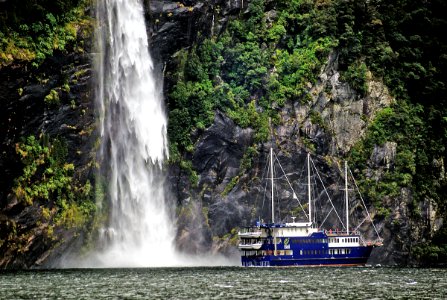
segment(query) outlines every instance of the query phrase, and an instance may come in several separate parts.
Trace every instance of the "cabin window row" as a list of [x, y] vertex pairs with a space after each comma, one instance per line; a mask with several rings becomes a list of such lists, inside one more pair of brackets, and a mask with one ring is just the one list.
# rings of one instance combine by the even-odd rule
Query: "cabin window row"
[[310, 250], [300, 250], [300, 255], [317, 255], [328, 254], [328, 251], [323, 249], [312, 249]]
[[334, 255], [349, 254], [351, 253], [351, 249], [311, 249], [309, 250], [300, 250], [300, 255], [323, 255], [327, 254]]
[[359, 238], [329, 238], [329, 243], [357, 243], [359, 242]]
[[[299, 254], [302, 255], [340, 255], [351, 254], [351, 249], [341, 248], [343, 249], [312, 249], [300, 250]], [[273, 255], [275, 251], [271, 250], [259, 250], [257, 251], [244, 251], [243, 256], [247, 257], [256, 256], [262, 256]], [[293, 255], [293, 250], [277, 250], [275, 255]]]
[[[257, 251], [244, 251], [243, 256], [247, 257], [256, 256], [262, 256], [273, 255], [275, 251], [271, 250], [259, 250]], [[293, 255], [293, 250], [276, 250], [276, 255]]]
[[329, 241], [326, 239], [294, 239], [293, 241], [292, 239], [292, 243], [299, 244], [309, 244], [322, 243], [326, 243]]
[[349, 254], [351, 253], [351, 249], [329, 249], [329, 254], [334, 255], [345, 254]]

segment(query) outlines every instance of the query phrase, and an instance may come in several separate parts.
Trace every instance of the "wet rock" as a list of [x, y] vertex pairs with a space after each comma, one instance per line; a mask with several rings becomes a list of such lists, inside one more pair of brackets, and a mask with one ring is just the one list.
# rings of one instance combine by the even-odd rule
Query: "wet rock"
[[231, 179], [236, 176], [240, 166], [240, 161], [245, 153], [245, 149], [252, 143], [252, 130], [248, 129], [242, 129], [236, 126], [233, 121], [220, 112], [216, 112], [214, 124], [208, 129], [207, 129], [198, 142], [192, 159], [194, 167], [201, 175], [199, 186], [207, 185], [213, 187], [217, 187], [217, 191], [222, 191]]
[[[90, 58], [87, 54], [71, 53], [55, 53], [54, 57], [49, 58], [37, 69], [24, 65], [11, 65], [0, 69], [0, 102], [4, 108], [1, 113], [0, 124], [0, 166], [2, 173], [0, 180], [0, 240], [4, 241], [0, 247], [0, 267], [15, 268], [29, 268], [48, 263], [49, 257], [62, 252], [76, 237], [75, 230], [55, 227], [53, 239], [48, 233], [49, 221], [42, 217], [41, 207], [50, 207], [51, 203], [35, 203], [28, 205], [18, 202], [12, 191], [14, 179], [22, 175], [23, 167], [15, 150], [15, 145], [28, 136], [47, 136], [52, 139], [56, 138], [65, 140], [67, 147], [67, 162], [75, 165], [75, 176], [79, 182], [93, 181], [91, 165], [94, 137], [94, 101], [92, 101], [91, 86]], [[58, 101], [54, 103], [45, 102], [45, 98], [53, 89], [58, 96]], [[12, 231], [14, 235], [4, 236]]]
[[380, 145], [375, 145], [370, 160], [374, 167], [383, 167], [386, 169], [390, 169], [394, 164], [396, 153], [397, 143], [393, 142], [387, 142], [383, 145], [379, 146]]

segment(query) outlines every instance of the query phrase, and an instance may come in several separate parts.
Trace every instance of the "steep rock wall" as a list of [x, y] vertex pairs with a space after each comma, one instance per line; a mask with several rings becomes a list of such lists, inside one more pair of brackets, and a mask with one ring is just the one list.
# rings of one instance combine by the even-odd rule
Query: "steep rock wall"
[[[50, 257], [59, 255], [78, 237], [80, 228], [69, 228], [62, 226], [51, 227], [54, 220], [43, 215], [43, 209], [49, 209], [51, 217], [54, 213], [54, 203], [37, 201], [30, 204], [19, 200], [13, 191], [17, 178], [23, 174], [23, 165], [16, 150], [17, 144], [23, 142], [23, 138], [33, 136], [49, 140], [56, 138], [63, 140], [68, 151], [66, 163], [75, 165], [74, 181], [82, 183], [93, 179], [93, 161], [94, 127], [95, 123], [91, 87], [91, 61], [88, 53], [56, 53], [52, 58], [48, 59], [37, 69], [27, 65], [12, 65], [0, 69], [0, 101], [3, 107], [0, 120], [1, 124], [0, 165], [2, 172], [0, 183], [0, 255], [0, 267], [15, 268], [24, 268], [38, 266], [48, 261]], [[44, 98], [53, 90], [58, 96], [58, 103], [47, 103]]]
[[[216, 112], [214, 124], [203, 132], [193, 132], [196, 141], [193, 154], [185, 154], [185, 158], [190, 159], [198, 176], [197, 186], [191, 185], [190, 174], [176, 164], [170, 167], [170, 180], [174, 197], [180, 206], [178, 239], [180, 248], [191, 252], [218, 251], [235, 254], [235, 229], [253, 222], [261, 215], [267, 215], [267, 208], [257, 196], [264, 188], [259, 179], [265, 166], [265, 160], [271, 143], [253, 145], [253, 133], [238, 127], [223, 112]], [[355, 144], [364, 138], [368, 126], [374, 119], [378, 111], [391, 105], [394, 101], [385, 86], [368, 72], [368, 91], [363, 97], [340, 79], [337, 53], [333, 52], [328, 58], [316, 84], [308, 87], [313, 99], [308, 103], [287, 103], [281, 110], [280, 125], [274, 127], [274, 147], [279, 150], [278, 158], [291, 174], [297, 171], [297, 162], [303, 162], [307, 151], [315, 152], [317, 164], [325, 172], [324, 182], [340, 200], [342, 195], [334, 178], [340, 178], [341, 162]], [[160, 5], [151, 16], [154, 52], [164, 61], [165, 89], [170, 90], [169, 74], [176, 68], [172, 57], [179, 48], [186, 48], [200, 41], [200, 35], [209, 35], [212, 31], [224, 28], [227, 20], [243, 12], [242, 1], [215, 3], [191, 3], [196, 15], [189, 10], [164, 3], [163, 10]], [[412, 246], [432, 235], [442, 222], [429, 200], [419, 203], [421, 215], [415, 219], [409, 207], [413, 201], [411, 192], [403, 188], [398, 199], [383, 199], [383, 203], [392, 211], [388, 217], [376, 217], [377, 226], [384, 240], [385, 246], [375, 250], [371, 262], [395, 264], [406, 264], [415, 262], [409, 255]], [[378, 145], [368, 162], [368, 169], [361, 171], [369, 174], [374, 173], [378, 180], [393, 163], [393, 145]], [[252, 167], [247, 170], [241, 167], [245, 153], [250, 146], [256, 147], [256, 153], [250, 157]], [[376, 215], [374, 207], [366, 200], [374, 219]], [[163, 15], [173, 17], [169, 20], [153, 18]], [[371, 229], [366, 235], [372, 238], [374, 234]], [[192, 23], [196, 28], [193, 32], [189, 29]], [[219, 26], [214, 25], [213, 20], [219, 20]], [[220, 13], [215, 9], [220, 4]], [[157, 5], [151, 2], [152, 8]]]
[[[281, 110], [280, 122], [273, 127], [274, 142], [254, 144], [252, 130], [240, 128], [222, 112], [216, 111], [214, 123], [204, 131], [191, 132], [196, 141], [193, 153], [184, 153], [184, 157], [191, 162], [198, 175], [197, 185], [190, 180], [191, 175], [179, 165], [169, 165], [169, 178], [173, 199], [178, 203], [178, 248], [193, 253], [218, 252], [236, 255], [235, 234], [238, 227], [248, 225], [260, 216], [268, 215], [268, 208], [260, 197], [264, 187], [260, 179], [264, 170], [269, 147], [274, 146], [278, 151], [278, 158], [293, 181], [298, 179], [297, 165], [302, 163], [308, 150], [315, 153], [314, 160], [323, 175], [323, 180], [339, 201], [342, 197], [336, 178], [340, 177], [342, 160], [354, 145], [364, 137], [367, 127], [380, 109], [389, 106], [393, 101], [386, 88], [376, 79], [369, 75], [367, 93], [363, 98], [339, 77], [337, 52], [333, 52], [321, 72], [317, 84], [307, 86], [313, 98], [307, 103], [286, 103]], [[62, 136], [68, 143], [69, 159], [76, 167], [76, 175], [81, 182], [92, 178], [92, 164], [94, 149], [94, 129], [93, 99], [91, 91], [90, 56], [77, 53], [59, 54], [48, 60], [37, 70], [25, 65], [13, 65], [0, 69], [0, 100], [3, 105], [0, 121], [1, 152], [0, 165], [3, 171], [0, 180], [0, 247], [2, 267], [33, 267], [47, 263], [62, 253], [72, 244], [82, 242], [76, 230], [57, 228], [57, 239], [49, 239], [47, 233], [48, 223], [42, 218], [40, 202], [28, 207], [18, 203], [11, 193], [14, 181], [23, 171], [14, 146], [23, 136], [45, 134], [53, 137]], [[217, 35], [224, 29], [229, 19], [236, 18], [246, 10], [249, 1], [159, 1], [145, 0], [148, 31], [151, 37], [151, 51], [157, 63], [157, 70], [167, 92], [172, 86], [171, 75], [177, 67], [175, 56], [179, 50], [188, 48], [201, 41], [204, 36]], [[443, 219], [439, 217], [436, 206], [430, 199], [414, 204], [411, 190], [402, 189], [399, 197], [383, 199], [383, 203], [391, 210], [390, 216], [375, 218], [385, 246], [374, 250], [371, 263], [404, 264], [418, 263], [409, 255], [412, 246], [431, 237], [443, 225]], [[376, 146], [363, 172], [379, 180], [393, 164], [396, 144], [389, 143]], [[47, 106], [44, 100], [53, 88], [61, 97], [60, 106]], [[284, 212], [291, 208], [290, 196], [286, 193], [283, 197], [285, 203]], [[69, 93], [61, 89], [67, 78], [70, 83]], [[415, 217], [409, 206], [418, 206], [419, 216]], [[377, 216], [375, 210], [371, 207], [372, 217]], [[250, 147], [253, 151], [246, 155]]]

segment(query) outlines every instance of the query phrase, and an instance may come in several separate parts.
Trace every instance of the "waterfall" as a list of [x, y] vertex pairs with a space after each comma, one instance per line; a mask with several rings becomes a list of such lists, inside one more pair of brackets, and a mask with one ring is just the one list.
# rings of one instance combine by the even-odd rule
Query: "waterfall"
[[100, 231], [100, 250], [95, 254], [97, 265], [106, 267], [163, 266], [175, 264], [175, 256], [174, 245], [175, 229], [166, 200], [162, 170], [163, 161], [168, 157], [167, 138], [167, 120], [164, 109], [161, 89], [154, 78], [153, 64], [148, 49], [148, 39], [141, 0], [98, 0], [96, 8], [98, 24], [97, 42], [98, 52], [96, 61], [97, 77], [97, 86], [96, 93], [101, 140], [101, 145], [98, 154], [100, 165], [100, 177], [105, 181], [105, 208], [108, 213], [108, 222]]

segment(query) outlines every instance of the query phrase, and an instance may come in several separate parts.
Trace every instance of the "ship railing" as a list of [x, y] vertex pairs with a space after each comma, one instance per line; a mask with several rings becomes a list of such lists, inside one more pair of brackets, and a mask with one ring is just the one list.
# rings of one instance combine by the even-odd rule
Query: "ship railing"
[[373, 245], [377, 247], [379, 247], [383, 246], [383, 239], [381, 238], [377, 238], [379, 239], [374, 240]]
[[353, 236], [351, 235], [357, 236], [361, 236], [360, 232], [357, 230], [353, 231], [349, 231], [349, 233], [346, 231], [339, 230], [335, 230], [329, 229], [331, 230], [324, 230], [326, 229], [322, 230], [326, 235], [331, 236]]
[[360, 235], [360, 244], [364, 246], [373, 246], [378, 247], [383, 246], [383, 240], [384, 239], [380, 238], [373, 240], [367, 240], [363, 239]]

